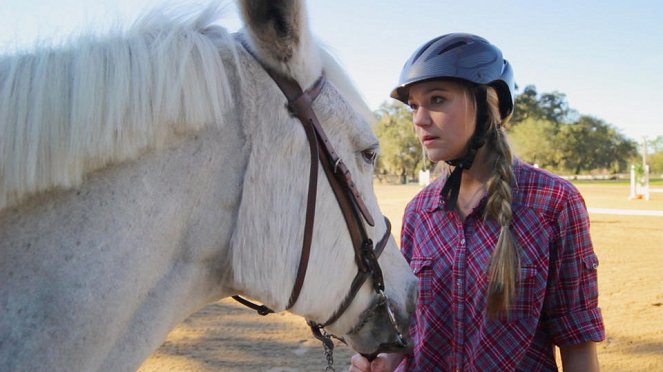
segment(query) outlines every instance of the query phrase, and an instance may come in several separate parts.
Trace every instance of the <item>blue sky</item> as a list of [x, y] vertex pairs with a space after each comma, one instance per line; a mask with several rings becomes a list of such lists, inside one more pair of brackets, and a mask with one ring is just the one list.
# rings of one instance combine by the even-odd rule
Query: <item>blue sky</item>
[[[663, 2], [656, 0], [613, 1], [579, 0], [508, 1], [466, 0], [397, 1], [393, 0], [313, 0], [308, 3], [312, 30], [341, 61], [374, 110], [385, 101], [397, 80], [403, 63], [418, 46], [435, 36], [451, 32], [469, 32], [481, 35], [500, 47], [514, 68], [516, 80], [521, 89], [528, 85], [535, 85], [539, 93], [556, 91], [566, 94], [569, 105], [580, 113], [595, 116], [618, 128], [623, 134], [637, 141], [663, 135], [663, 115], [658, 111], [663, 105]], [[49, 0], [0, 0], [0, 53], [5, 53], [14, 47], [30, 45], [36, 39], [60, 38], [89, 29], [105, 30], [115, 21], [128, 23], [145, 8], [162, 2], [154, 0]], [[233, 32], [240, 27], [234, 7], [230, 4], [227, 17], [220, 22]]]

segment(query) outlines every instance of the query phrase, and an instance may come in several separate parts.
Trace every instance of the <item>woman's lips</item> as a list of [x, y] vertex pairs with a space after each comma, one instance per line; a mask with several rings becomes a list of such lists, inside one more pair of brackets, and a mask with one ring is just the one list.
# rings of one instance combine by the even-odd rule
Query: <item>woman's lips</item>
[[428, 135], [424, 135], [422, 139], [422, 143], [426, 146], [438, 139], [438, 137], [436, 136]]

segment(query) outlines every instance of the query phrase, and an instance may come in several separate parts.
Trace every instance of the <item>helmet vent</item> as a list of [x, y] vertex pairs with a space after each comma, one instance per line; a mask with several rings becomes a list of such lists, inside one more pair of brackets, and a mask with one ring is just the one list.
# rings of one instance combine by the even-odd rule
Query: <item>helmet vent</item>
[[439, 55], [443, 54], [451, 50], [468, 44], [466, 41], [457, 41], [439, 51], [438, 54]]
[[412, 62], [417, 61], [426, 50], [432, 45], [444, 36], [444, 35], [431, 40], [427, 43], [421, 47], [419, 49], [416, 53], [412, 58]]

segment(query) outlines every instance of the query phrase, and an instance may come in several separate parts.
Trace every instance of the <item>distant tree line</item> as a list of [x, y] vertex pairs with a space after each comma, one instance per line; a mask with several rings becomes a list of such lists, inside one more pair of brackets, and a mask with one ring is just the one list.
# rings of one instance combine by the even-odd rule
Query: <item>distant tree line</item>
[[638, 156], [637, 143], [621, 134], [616, 128], [600, 119], [592, 116], [579, 114], [569, 108], [564, 94], [556, 92], [538, 95], [534, 86], [527, 86], [521, 94], [516, 97], [514, 114], [511, 121], [511, 127], [508, 133], [514, 152], [523, 160], [557, 172], [576, 174], [592, 172], [617, 173], [627, 171], [630, 163]]
[[647, 158], [647, 162], [650, 166], [650, 171], [653, 176], [663, 178], [663, 136], [658, 136], [652, 139], [648, 139], [647, 144], [647, 150], [648, 154]]
[[[569, 107], [564, 94], [557, 92], [538, 94], [535, 87], [529, 85], [515, 99], [515, 108], [508, 130], [509, 139], [515, 154], [524, 161], [561, 174], [602, 173], [628, 173], [631, 164], [641, 163], [637, 142], [624, 136], [615, 127], [596, 117], [580, 114]], [[378, 120], [375, 131], [381, 143], [382, 152], [379, 158], [376, 171], [378, 175], [396, 175], [404, 179], [408, 177], [415, 177], [419, 170], [431, 168], [432, 164], [423, 158], [423, 150], [414, 133], [410, 110], [401, 102], [393, 101], [383, 103], [376, 113]], [[648, 142], [648, 160], [652, 173], [663, 174], [663, 137], [658, 137]]]

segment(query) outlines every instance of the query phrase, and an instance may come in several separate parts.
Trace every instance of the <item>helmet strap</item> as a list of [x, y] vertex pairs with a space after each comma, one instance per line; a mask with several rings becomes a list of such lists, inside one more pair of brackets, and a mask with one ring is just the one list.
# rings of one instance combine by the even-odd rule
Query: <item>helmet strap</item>
[[487, 121], [488, 117], [486, 103], [486, 88], [478, 85], [475, 90], [476, 112], [476, 127], [472, 137], [470, 139], [470, 144], [467, 151], [463, 157], [446, 161], [445, 162], [455, 168], [448, 178], [441, 192], [441, 197], [446, 199], [448, 205], [451, 210], [456, 209], [457, 205], [457, 201], [459, 193], [463, 170], [470, 169], [479, 148], [483, 146], [485, 142], [485, 137]]

